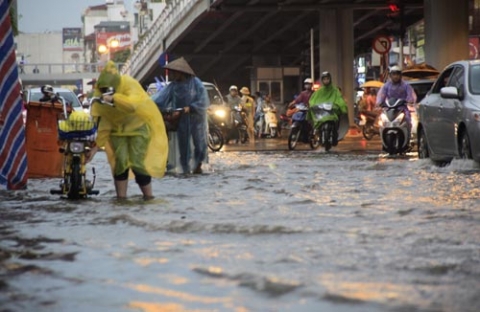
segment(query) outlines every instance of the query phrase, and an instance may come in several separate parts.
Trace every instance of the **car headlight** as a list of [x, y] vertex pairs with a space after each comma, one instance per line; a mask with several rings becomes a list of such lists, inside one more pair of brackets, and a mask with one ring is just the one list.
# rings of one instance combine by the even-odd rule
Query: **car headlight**
[[222, 109], [217, 109], [214, 114], [215, 114], [215, 116], [222, 118], [224, 118], [226, 115], [226, 111]]
[[70, 142], [69, 145], [69, 150], [73, 153], [80, 153], [84, 152], [85, 148], [85, 143], [83, 142], [78, 142], [74, 141], [76, 142]]

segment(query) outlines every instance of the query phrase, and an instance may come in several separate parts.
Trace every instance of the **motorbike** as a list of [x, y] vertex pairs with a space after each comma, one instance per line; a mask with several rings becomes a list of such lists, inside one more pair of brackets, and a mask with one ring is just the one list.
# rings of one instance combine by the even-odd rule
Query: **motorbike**
[[321, 103], [321, 104], [310, 107], [312, 113], [318, 121], [315, 128], [314, 128], [312, 141], [313, 140], [317, 142], [328, 152], [332, 146], [336, 146], [338, 144], [337, 123], [335, 120], [335, 113], [333, 110], [333, 103]]
[[[86, 170], [86, 160], [91, 148], [95, 146], [95, 141], [97, 133], [97, 126], [90, 115], [82, 111], [68, 113], [66, 100], [58, 94], [54, 96], [54, 100], [63, 104], [63, 119], [58, 120], [58, 136], [61, 146], [58, 151], [64, 154], [63, 176], [58, 189], [51, 189], [49, 193], [66, 196], [68, 199], [75, 200], [85, 198], [89, 195], [98, 195], [99, 191], [94, 189], [96, 177], [95, 168], [92, 168], [93, 178], [91, 181], [87, 179]], [[94, 97], [90, 101], [90, 105], [96, 101], [107, 105], [114, 106], [114, 104], [102, 101], [101, 98]], [[112, 90], [105, 94], [113, 94]]]
[[404, 109], [408, 106], [405, 100], [401, 99], [389, 98], [381, 105], [383, 110], [380, 116], [380, 133], [382, 144], [382, 149], [390, 155], [401, 154], [407, 152], [411, 149], [410, 140], [411, 134], [410, 127], [405, 117]]
[[227, 141], [233, 137], [232, 133], [235, 133], [237, 142], [246, 143], [248, 139], [248, 134], [247, 130], [248, 128], [247, 113], [245, 108], [241, 105], [237, 105], [231, 110], [232, 127], [229, 132], [227, 139]]
[[263, 113], [258, 119], [255, 126], [255, 135], [259, 137], [267, 137], [274, 138], [279, 135], [278, 126], [278, 122], [276, 114], [277, 110], [273, 107], [263, 107]]
[[207, 114], [208, 124], [208, 147], [214, 152], [218, 151], [223, 147], [224, 143], [224, 138], [222, 130], [215, 122], [214, 118], [213, 117], [214, 113], [211, 113], [210, 110]]
[[359, 115], [358, 126], [361, 128], [363, 137], [367, 140], [371, 140], [375, 135], [380, 135], [380, 132], [378, 122], [377, 114], [373, 112], [367, 111], [366, 111], [359, 113]]
[[291, 117], [292, 121], [288, 138], [288, 146], [289, 150], [294, 150], [298, 142], [309, 143], [311, 148], [314, 149], [318, 148], [319, 144], [319, 141], [314, 139], [312, 135], [312, 129], [309, 123], [306, 118], [309, 109], [304, 103], [296, 104], [297, 113], [296, 111]]

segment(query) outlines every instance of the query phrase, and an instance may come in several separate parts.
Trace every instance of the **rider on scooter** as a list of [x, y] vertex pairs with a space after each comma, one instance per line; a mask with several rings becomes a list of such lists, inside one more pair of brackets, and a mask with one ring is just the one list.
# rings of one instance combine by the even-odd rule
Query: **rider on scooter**
[[296, 104], [304, 103], [307, 107], [311, 96], [313, 93], [313, 82], [311, 78], [306, 78], [304, 81], [304, 86], [305, 90], [300, 93], [293, 101], [289, 103], [288, 108], [290, 109], [295, 107], [295, 103]]
[[[405, 100], [407, 104], [411, 104], [416, 103], [416, 95], [413, 87], [402, 79], [402, 73], [400, 67], [396, 65], [390, 68], [390, 80], [383, 85], [380, 89], [377, 95], [376, 106], [378, 107], [382, 105], [386, 100], [392, 98]], [[405, 117], [410, 129], [412, 125], [410, 112], [407, 105], [403, 109]]]
[[[319, 105], [323, 103], [333, 103], [333, 110], [337, 118], [335, 131], [338, 131], [340, 115], [348, 113], [348, 108], [346, 103], [338, 87], [334, 86], [333, 87], [331, 74], [327, 71], [323, 71], [321, 75], [321, 79], [322, 85], [319, 89], [312, 94], [310, 98], [309, 103], [310, 108], [316, 105]], [[310, 110], [307, 118], [312, 121], [312, 124], [315, 130], [317, 127], [315, 124], [316, 120]], [[333, 143], [334, 147], [337, 143], [338, 134], [333, 136], [335, 140]]]

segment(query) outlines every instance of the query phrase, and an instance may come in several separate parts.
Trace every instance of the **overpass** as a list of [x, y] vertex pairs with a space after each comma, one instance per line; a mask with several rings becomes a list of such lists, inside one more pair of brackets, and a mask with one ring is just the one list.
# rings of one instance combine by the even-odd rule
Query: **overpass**
[[[393, 19], [388, 18], [389, 9], [386, 0], [325, 0], [321, 1], [305, 0], [178, 0], [172, 2], [155, 22], [132, 56], [124, 70], [142, 81], [153, 81], [153, 77], [160, 74], [159, 58], [162, 52], [170, 53], [173, 57], [184, 56], [201, 79], [209, 81], [216, 81], [224, 87], [230, 84], [249, 84], [252, 66], [299, 68], [301, 72], [305, 72], [305, 63], [309, 63], [310, 43], [310, 33], [313, 28], [316, 43], [314, 53], [318, 53], [319, 45], [320, 12], [333, 10], [352, 11], [353, 42], [349, 48], [359, 53], [370, 49], [373, 38], [382, 32], [392, 32], [396, 26]], [[423, 0], [403, 1], [405, 13], [405, 24], [413, 24], [423, 18]], [[338, 26], [339, 21], [334, 21], [333, 25], [327, 25], [323, 31], [330, 31]], [[318, 72], [318, 60], [315, 65]]]
[[[249, 86], [253, 90], [266, 90], [279, 92], [281, 101], [288, 100], [301, 88], [301, 80], [310, 75], [317, 77], [322, 70], [332, 71], [335, 84], [343, 87], [347, 99], [353, 99], [353, 56], [370, 50], [373, 39], [380, 34], [390, 35], [399, 31], [399, 21], [389, 17], [389, 0], [172, 0], [139, 43], [122, 70], [136, 78], [144, 85], [154, 81], [154, 77], [163, 74], [158, 60], [162, 54], [168, 54], [170, 59], [184, 56], [200, 78], [205, 81], [216, 82], [223, 92], [232, 84]], [[442, 68], [448, 60], [468, 57], [468, 0], [399, 0], [404, 12], [404, 26], [411, 25], [425, 18], [426, 52], [436, 67]], [[311, 50], [315, 56], [312, 74], [309, 66]], [[444, 45], [439, 49], [444, 40], [461, 44]]]
[[[19, 76], [24, 86], [40, 86], [45, 84], [49, 84], [54, 86], [65, 85], [76, 85], [79, 80], [90, 80], [94, 78], [98, 78], [99, 72], [99, 64], [95, 63], [52, 63], [48, 64], [29, 64], [19, 65]], [[125, 64], [117, 64], [119, 69]]]

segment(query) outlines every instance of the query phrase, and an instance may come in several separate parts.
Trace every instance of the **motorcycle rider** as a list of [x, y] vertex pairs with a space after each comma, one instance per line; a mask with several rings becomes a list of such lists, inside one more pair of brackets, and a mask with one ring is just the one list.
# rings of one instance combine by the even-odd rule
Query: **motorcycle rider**
[[311, 78], [306, 78], [304, 81], [304, 89], [293, 101], [289, 103], [288, 107], [289, 109], [294, 108], [296, 104], [304, 103], [307, 107], [309, 104], [309, 100], [311, 96], [313, 93], [313, 82]]
[[[387, 99], [393, 98], [405, 100], [408, 104], [412, 104], [416, 103], [416, 95], [414, 90], [412, 86], [404, 81], [403, 82], [401, 68], [396, 65], [390, 68], [390, 80], [383, 85], [378, 92], [376, 100], [376, 106], [377, 108], [383, 104]], [[410, 112], [406, 104], [403, 109], [407, 123], [411, 130], [411, 117]]]
[[[271, 99], [271, 96], [272, 95], [268, 94], [264, 96], [264, 100], [261, 103], [259, 107], [257, 107], [257, 112], [261, 112], [258, 114], [260, 114], [258, 118], [256, 122], [260, 121], [258, 119], [261, 119], [261, 125], [260, 130], [264, 129], [265, 127], [266, 120], [265, 119], [265, 110], [269, 109], [276, 110], [276, 106]], [[262, 135], [262, 131], [259, 131], [258, 135], [259, 139]]]
[[238, 93], [238, 89], [236, 85], [231, 85], [229, 89], [229, 93], [226, 97], [228, 106], [232, 109], [234, 109], [234, 107], [239, 105], [241, 102], [241, 98]]
[[[338, 131], [339, 123], [339, 119], [342, 114], [348, 114], [348, 108], [343, 96], [338, 87], [334, 86], [332, 83], [332, 79], [331, 75], [328, 71], [324, 71], [321, 75], [321, 79], [322, 85], [319, 89], [312, 94], [309, 100], [309, 104], [310, 108], [317, 105], [324, 103], [333, 103], [333, 110], [337, 118], [334, 137], [332, 145], [336, 146], [338, 142], [338, 136], [336, 133]], [[312, 123], [316, 129], [315, 123], [316, 121], [310, 110], [307, 117]]]

